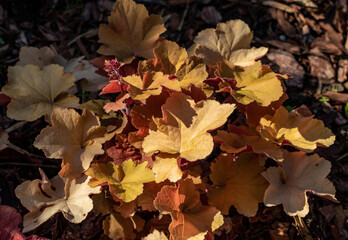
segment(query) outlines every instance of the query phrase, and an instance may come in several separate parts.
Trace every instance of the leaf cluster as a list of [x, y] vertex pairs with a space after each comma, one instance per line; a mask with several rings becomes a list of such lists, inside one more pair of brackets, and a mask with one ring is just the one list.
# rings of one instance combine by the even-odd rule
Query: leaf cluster
[[[9, 117], [18, 120], [33, 121], [44, 115], [49, 124], [36, 138], [33, 146], [42, 150], [47, 158], [62, 159], [60, 174], [51, 180], [41, 171], [42, 178], [22, 183], [16, 190], [16, 195], [30, 212], [23, 217], [24, 232], [30, 231], [40, 225], [57, 212], [62, 212], [65, 218], [75, 224], [84, 220], [90, 211], [108, 215], [103, 224], [105, 236], [112, 239], [201, 239], [218, 234], [229, 214], [229, 210], [233, 205], [240, 214], [249, 217], [255, 216], [260, 202], [270, 206], [282, 204], [287, 215], [304, 217], [309, 211], [306, 193], [310, 191], [320, 195], [335, 195], [333, 184], [326, 178], [331, 168], [330, 162], [312, 153], [318, 146], [327, 147], [334, 143], [335, 135], [303, 107], [289, 112], [282, 105], [287, 98], [283, 81], [288, 76], [276, 74], [259, 60], [267, 52], [267, 48], [250, 47], [253, 35], [248, 26], [242, 20], [232, 20], [217, 25], [215, 29], [205, 29], [198, 34], [192, 47], [188, 51], [175, 43], [159, 37], [165, 30], [162, 18], [158, 15], [149, 15], [144, 6], [129, 0], [117, 0], [106, 25], [102, 24], [99, 30], [99, 41], [102, 45], [98, 51], [102, 56], [89, 62], [81, 62], [82, 58], [66, 61], [49, 48], [22, 48], [17, 65], [9, 68], [9, 82], [1, 91], [12, 98], [7, 111]], [[96, 99], [80, 104], [73, 91], [75, 80], [83, 81], [86, 91], [96, 91], [102, 86], [101, 95], [108, 93], [112, 98], [108, 100]], [[144, 232], [145, 224], [151, 226], [151, 232]], [[292, 146], [293, 152], [287, 151], [285, 146]]]

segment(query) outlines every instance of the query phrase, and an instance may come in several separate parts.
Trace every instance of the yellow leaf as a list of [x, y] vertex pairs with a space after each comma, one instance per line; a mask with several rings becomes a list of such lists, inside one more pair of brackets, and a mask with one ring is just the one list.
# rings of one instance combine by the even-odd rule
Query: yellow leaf
[[268, 49], [264, 47], [258, 48], [250, 48], [250, 44], [253, 36], [247, 24], [240, 20], [231, 20], [225, 23], [219, 23], [215, 29], [212, 28], [201, 31], [194, 40], [195, 43], [201, 45], [196, 48], [196, 55], [202, 58], [206, 64], [214, 65], [223, 60], [227, 60], [235, 65], [242, 66], [246, 66], [253, 65], [255, 60], [266, 54]]
[[284, 140], [288, 140], [291, 144], [300, 149], [304, 151], [310, 152], [316, 149], [318, 143], [327, 147], [333, 144], [335, 140], [335, 136], [332, 134], [331, 130], [325, 127], [322, 121], [313, 118], [313, 116], [308, 117], [304, 117], [294, 111], [289, 113], [285, 107], [281, 106], [276, 112], [273, 116], [267, 115], [260, 120], [260, 124], [258, 128], [261, 136], [267, 140], [275, 142], [281, 145]]
[[123, 78], [121, 81], [129, 85], [127, 90], [132, 98], [136, 100], [144, 100], [153, 95], [160, 95], [162, 91], [162, 86], [176, 91], [181, 91], [178, 81], [176, 79], [170, 80], [168, 75], [165, 75], [161, 72], [151, 72], [149, 71], [144, 73], [145, 74], [140, 76], [136, 75], [128, 76]]
[[63, 177], [67, 177], [72, 179], [77, 177], [88, 168], [95, 155], [105, 153], [101, 146], [105, 141], [104, 135], [106, 130], [105, 127], [101, 127], [100, 124], [99, 119], [88, 110], [84, 110], [81, 116], [74, 109], [55, 109], [51, 116], [51, 125], [42, 130], [40, 134], [36, 139], [34, 143], [35, 147], [43, 150], [47, 158], [62, 158], [62, 168], [59, 174]]
[[[195, 56], [189, 57], [185, 49], [180, 47], [179, 45], [172, 41], [164, 40], [160, 42], [158, 47], [154, 49], [154, 53], [156, 58], [155, 60], [152, 59], [145, 61], [140, 62], [139, 67], [140, 73], [151, 71], [161, 72], [168, 75], [175, 75], [178, 79], [179, 83], [176, 83], [179, 88], [189, 89], [191, 83], [198, 87], [203, 88], [207, 85], [202, 82], [208, 77], [205, 65], [201, 59]], [[207, 90], [206, 95], [209, 94]]]
[[55, 64], [52, 64], [41, 69], [38, 66], [30, 65], [9, 67], [8, 73], [9, 83], [2, 88], [2, 92], [11, 97], [11, 101], [8, 107], [7, 113], [8, 117], [18, 120], [22, 120], [33, 121], [46, 114], [50, 115], [54, 108], [61, 107], [78, 107], [79, 98], [63, 92], [74, 86], [75, 78], [72, 73], [63, 73], [63, 67]]
[[159, 39], [159, 35], [166, 30], [163, 24], [161, 16], [157, 15], [149, 15], [144, 5], [138, 4], [131, 0], [118, 0], [114, 6], [110, 16], [108, 18], [109, 25], [101, 24], [99, 30], [99, 42], [103, 44], [97, 52], [104, 55], [114, 55], [120, 61], [126, 63], [130, 63], [135, 56], [147, 58], [153, 58], [153, 50], [157, 45]]
[[96, 186], [103, 183], [107, 182], [110, 187], [110, 192], [114, 193], [116, 196], [126, 202], [129, 202], [133, 200], [143, 192], [143, 184], [155, 180], [153, 172], [150, 169], [146, 168], [148, 162], [144, 162], [138, 165], [130, 159], [118, 166], [111, 162], [106, 163], [94, 164], [86, 171], [86, 174], [93, 177], [90, 183], [91, 186]]
[[163, 119], [154, 118], [154, 124], [150, 128], [149, 135], [145, 137], [142, 146], [145, 153], [160, 151], [164, 153], [177, 154], [189, 161], [195, 161], [204, 158], [210, 154], [213, 148], [213, 137], [206, 131], [216, 129], [225, 123], [228, 117], [233, 111], [235, 106], [231, 104], [221, 104], [217, 101], [211, 100], [202, 101], [196, 104], [191, 98], [181, 93], [174, 93], [166, 102], [162, 107]]
[[168, 240], [168, 239], [164, 233], [162, 232], [157, 231], [159, 230], [154, 229], [154, 231], [146, 236], [143, 240]]
[[214, 185], [208, 189], [208, 198], [210, 206], [215, 206], [224, 214], [228, 214], [229, 210], [232, 205], [235, 206], [239, 213], [249, 217], [256, 215], [258, 208], [258, 203], [262, 202], [263, 200], [264, 193], [267, 187], [267, 183], [260, 174], [265, 169], [259, 163], [259, 159], [257, 155], [252, 153], [241, 153], [237, 159], [233, 159], [233, 155], [229, 154], [224, 154], [219, 156], [216, 162], [212, 164], [211, 168], [212, 172], [210, 178]]
[[24, 225], [23, 232], [31, 231], [46, 221], [57, 212], [62, 212], [66, 219], [73, 223], [79, 223], [85, 219], [93, 207], [93, 202], [89, 195], [99, 193], [100, 191], [100, 187], [92, 188], [88, 186], [88, 177], [84, 176], [71, 180], [56, 176], [50, 180], [41, 170], [42, 180], [36, 179], [32, 181], [27, 181], [18, 186], [15, 191], [17, 198], [19, 198], [23, 206], [29, 210], [30, 212], [24, 216], [23, 226]]
[[335, 193], [334, 185], [325, 177], [330, 173], [331, 163], [315, 154], [315, 155], [308, 156], [303, 152], [291, 152], [284, 151], [284, 160], [281, 167], [271, 167], [267, 169], [267, 171], [262, 173], [262, 174], [270, 184], [265, 193], [264, 198], [264, 202], [266, 206], [274, 206], [279, 204], [283, 204], [284, 210], [288, 215], [293, 216], [305, 217], [309, 211], [309, 208], [307, 200], [306, 191], [312, 191], [320, 195], [329, 195], [334, 197]]
[[156, 183], [162, 182], [163, 181], [167, 179], [171, 181], [172, 182], [176, 182], [182, 178], [182, 172], [178, 165], [177, 160], [177, 158], [171, 158], [169, 157], [165, 158], [159, 157], [157, 156], [155, 162], [154, 160], [152, 171], [153, 171], [155, 175], [155, 179]]
[[231, 95], [240, 103], [246, 105], [251, 103], [254, 101], [258, 104], [262, 106], [267, 106], [271, 104], [271, 102], [278, 100], [283, 94], [283, 89], [280, 81], [275, 73], [267, 66], [263, 66], [260, 61], [257, 62], [251, 66], [246, 67], [242, 68], [240, 67], [236, 67], [229, 63], [225, 61], [219, 63], [219, 76], [223, 77], [232, 78], [236, 80], [236, 85], [235, 89], [231, 89]]

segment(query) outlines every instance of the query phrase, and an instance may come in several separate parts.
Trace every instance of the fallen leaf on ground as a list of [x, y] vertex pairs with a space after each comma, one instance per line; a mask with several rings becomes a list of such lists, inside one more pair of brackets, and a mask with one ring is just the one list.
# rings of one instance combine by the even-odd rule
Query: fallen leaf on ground
[[31, 231], [46, 221], [57, 212], [62, 212], [65, 218], [72, 223], [80, 223], [86, 218], [88, 213], [93, 209], [93, 202], [88, 195], [99, 193], [100, 189], [99, 187], [93, 188], [89, 188], [88, 183], [89, 177], [84, 176], [71, 180], [57, 176], [49, 180], [45, 174], [41, 171], [42, 180], [38, 179], [31, 181], [27, 181], [18, 186], [15, 191], [17, 198], [19, 198], [23, 206], [29, 210], [30, 212], [24, 216], [23, 225], [24, 227], [23, 232]]
[[11, 102], [9, 103], [7, 113], [8, 117], [18, 120], [22, 120], [33, 121], [46, 114], [49, 115], [56, 107], [63, 107], [67, 108], [72, 107], [78, 107], [79, 98], [63, 92], [74, 86], [75, 78], [72, 73], [63, 73], [63, 67], [55, 64], [51, 64], [41, 69], [38, 66], [30, 65], [9, 67], [8, 72], [9, 83], [2, 88], [2, 92], [11, 97]]
[[223, 219], [221, 214], [215, 207], [205, 206], [201, 204], [199, 191], [196, 188], [191, 179], [187, 179], [179, 182], [178, 187], [170, 186], [164, 186], [158, 194], [154, 201], [155, 207], [163, 214], [170, 214], [172, 219], [169, 229], [171, 234], [170, 239], [180, 240], [189, 239], [189, 238], [208, 231], [213, 231], [223, 224]]
[[115, 164], [111, 162], [105, 163], [100, 163], [92, 164], [90, 168], [85, 173], [93, 178], [92, 179], [89, 184], [92, 186], [97, 186], [104, 183], [109, 184], [110, 192], [115, 194], [119, 198], [126, 202], [129, 202], [133, 200], [143, 192], [143, 184], [149, 182], [154, 181], [154, 174], [150, 169], [146, 168], [148, 162], [144, 162], [140, 164], [136, 164], [132, 159], [128, 159], [130, 160], [125, 161], [119, 165], [115, 165]]
[[326, 177], [330, 172], [331, 168], [331, 163], [315, 154], [315, 155], [308, 156], [303, 152], [291, 152], [284, 151], [284, 160], [281, 167], [271, 167], [267, 169], [267, 171], [262, 173], [262, 174], [270, 184], [265, 193], [264, 198], [264, 202], [266, 206], [274, 206], [279, 204], [283, 204], [284, 210], [288, 215], [293, 216], [305, 217], [309, 211], [306, 192], [312, 191], [320, 195], [328, 195], [334, 198], [335, 194], [335, 189], [333, 185]]
[[333, 144], [335, 140], [335, 135], [332, 134], [331, 130], [325, 127], [322, 121], [313, 118], [313, 116], [308, 117], [304, 117], [295, 111], [290, 112], [289, 113], [285, 107], [281, 106], [276, 112], [273, 116], [267, 115], [260, 120], [260, 124], [258, 128], [260, 135], [268, 141], [272, 141], [278, 144], [282, 144], [284, 140], [288, 141], [294, 146], [304, 151], [310, 152], [316, 149], [318, 144], [322, 145], [327, 147]]
[[145, 153], [150, 153], [158, 151], [171, 154], [175, 154], [189, 161], [195, 161], [204, 158], [210, 154], [214, 145], [212, 136], [206, 131], [215, 129], [224, 124], [229, 116], [234, 110], [235, 106], [232, 104], [221, 104], [214, 100], [204, 100], [196, 104], [191, 98], [181, 93], [173, 93], [162, 107], [162, 112], [163, 118], [154, 118], [150, 128], [149, 135], [145, 137], [142, 146]]
[[231, 20], [225, 23], [219, 23], [215, 29], [211, 28], [200, 31], [194, 40], [194, 42], [201, 45], [196, 50], [196, 55], [202, 58], [205, 62], [207, 64], [213, 65], [225, 59], [234, 64], [240, 66], [248, 66], [254, 64], [255, 60], [265, 55], [268, 49], [264, 47], [258, 48], [250, 48], [250, 44], [253, 36], [248, 25], [241, 20]]
[[250, 153], [241, 153], [235, 160], [232, 154], [221, 154], [211, 166], [211, 171], [210, 178], [213, 184], [211, 187], [208, 187], [208, 198], [210, 206], [214, 206], [222, 212], [222, 214], [228, 215], [230, 207], [232, 206], [236, 207], [237, 211], [247, 217], [255, 216], [258, 209], [258, 204], [263, 201], [264, 193], [268, 185], [264, 178], [261, 176], [261, 172], [264, 171], [264, 167], [260, 166], [258, 154]]
[[164, 233], [159, 231], [155, 229], [154, 230], [154, 231], [146, 236], [143, 240], [168, 240], [168, 239]]
[[138, 4], [131, 0], [120, 0], [115, 3], [111, 14], [108, 18], [109, 25], [101, 24], [99, 30], [99, 42], [103, 44], [97, 52], [104, 55], [111, 55], [116, 56], [117, 59], [125, 63], [130, 63], [135, 56], [147, 58], [153, 58], [153, 49], [157, 46], [160, 34], [166, 30], [163, 24], [161, 16], [157, 15], [149, 15], [144, 5]]
[[55, 158], [62, 159], [62, 168], [59, 174], [60, 176], [73, 179], [77, 177], [87, 170], [91, 162], [96, 154], [103, 154], [102, 144], [105, 140], [104, 135], [107, 128], [100, 126], [99, 118], [89, 111], [85, 109], [81, 116], [74, 109], [55, 109], [51, 116], [51, 125], [42, 130], [40, 134], [36, 138], [34, 145], [37, 148], [42, 149], [48, 158]]

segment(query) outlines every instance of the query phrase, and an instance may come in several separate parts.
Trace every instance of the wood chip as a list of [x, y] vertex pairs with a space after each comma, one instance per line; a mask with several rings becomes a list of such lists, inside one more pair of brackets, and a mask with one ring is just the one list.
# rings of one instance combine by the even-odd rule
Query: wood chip
[[294, 12], [293, 8], [285, 4], [274, 1], [270, 1], [272, 0], [268, 1], [263, 1], [262, 3], [263, 5], [275, 8], [289, 13], [293, 13]]
[[303, 67], [299, 64], [291, 53], [277, 49], [277, 50], [270, 51], [266, 56], [270, 60], [279, 66], [279, 73], [284, 74], [290, 74], [293, 78], [288, 79], [286, 80], [287, 86], [291, 87], [295, 87], [302, 88], [303, 86], [303, 80], [305, 72]]
[[323, 81], [323, 83], [329, 83], [329, 80], [333, 79], [335, 76], [335, 71], [332, 66], [330, 62], [325, 58], [320, 57], [312, 55], [311, 54], [308, 58], [310, 64], [311, 70], [310, 74], [313, 76], [314, 76]]

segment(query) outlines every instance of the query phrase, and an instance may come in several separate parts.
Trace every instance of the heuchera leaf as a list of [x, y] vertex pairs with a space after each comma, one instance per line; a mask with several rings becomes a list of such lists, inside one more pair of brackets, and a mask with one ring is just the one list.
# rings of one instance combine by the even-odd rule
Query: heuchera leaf
[[146, 236], [143, 240], [168, 240], [168, 239], [164, 233], [162, 232], [157, 231], [159, 230], [154, 229], [154, 231]]
[[60, 176], [73, 179], [77, 177], [88, 168], [95, 155], [105, 153], [101, 146], [105, 141], [104, 135], [107, 128], [100, 126], [99, 118], [89, 111], [85, 109], [81, 117], [74, 109], [55, 109], [52, 114], [51, 119], [52, 126], [47, 127], [41, 131], [40, 135], [38, 135], [34, 143], [35, 147], [43, 150], [46, 156], [50, 158], [62, 158], [62, 170], [59, 172]]
[[162, 86], [172, 90], [179, 91], [181, 90], [177, 79], [169, 79], [169, 75], [165, 75], [161, 72], [148, 71], [144, 73], [145, 74], [140, 76], [136, 75], [129, 76], [122, 78], [122, 81], [130, 86], [126, 89], [134, 100], [144, 100], [153, 95], [160, 95], [162, 91]]
[[261, 173], [264, 169], [264, 167], [260, 165], [258, 155], [251, 153], [241, 153], [235, 160], [232, 154], [223, 154], [219, 156], [215, 163], [212, 164], [211, 169], [212, 172], [210, 178], [214, 185], [208, 188], [208, 196], [209, 204], [218, 208], [222, 213], [227, 215], [231, 206], [234, 205], [239, 213], [249, 217], [256, 215], [258, 208], [258, 203], [262, 203], [263, 199], [264, 193], [268, 185], [267, 183], [261, 175]]
[[59, 107], [78, 107], [79, 98], [63, 92], [74, 86], [75, 78], [72, 73], [63, 73], [63, 67], [55, 64], [52, 64], [41, 69], [38, 66], [30, 65], [9, 67], [8, 72], [9, 83], [2, 88], [2, 92], [11, 97], [11, 101], [8, 107], [7, 113], [8, 117], [18, 120], [22, 120], [33, 121], [46, 114], [50, 115], [54, 108]]
[[248, 66], [253, 65], [255, 60], [265, 55], [268, 49], [264, 47], [258, 48], [250, 48], [250, 44], [253, 36], [248, 25], [240, 20], [231, 20], [225, 23], [219, 23], [215, 29], [211, 28], [200, 31], [194, 40], [194, 42], [200, 45], [196, 50], [196, 55], [204, 59], [205, 63], [208, 64], [213, 65], [225, 59], [234, 64], [240, 66]]
[[[253, 151], [255, 153], [262, 154], [272, 158], [277, 161], [283, 161], [283, 154], [281, 150], [278, 145], [271, 141], [267, 141], [258, 135], [242, 135], [231, 132], [221, 131], [223, 130], [218, 130], [216, 135], [214, 137], [214, 141], [221, 143], [220, 149], [228, 153], [236, 153]], [[248, 148], [250, 145], [251, 149]]]
[[211, 91], [209, 91], [203, 81], [207, 78], [208, 74], [206, 71], [206, 67], [201, 58], [193, 56], [189, 58], [186, 50], [175, 43], [167, 40], [162, 40], [158, 47], [154, 49], [154, 52], [156, 59], [152, 59], [140, 62], [139, 65], [139, 72], [142, 74], [149, 71], [161, 72], [164, 74], [173, 75], [177, 78], [178, 82], [176, 82], [177, 86], [182, 88], [188, 90], [191, 84], [192, 84], [205, 90], [206, 95], [211, 95]]
[[273, 116], [267, 115], [260, 120], [260, 124], [258, 128], [261, 136], [269, 141], [273, 141], [281, 145], [285, 139], [286, 140], [296, 147], [304, 151], [309, 152], [315, 150], [318, 144], [322, 145], [327, 147], [333, 144], [335, 140], [335, 135], [332, 134], [331, 130], [325, 127], [322, 121], [313, 118], [313, 116], [308, 117], [304, 117], [294, 111], [288, 112], [285, 107], [281, 106], [276, 112]]
[[[179, 182], [179, 187], [168, 186], [164, 186], [158, 194], [154, 202], [155, 207], [163, 214], [170, 214], [172, 219], [169, 229], [171, 234], [170, 239], [180, 240], [184, 240], [197, 235], [203, 232], [212, 231], [212, 226], [216, 227], [214, 220], [218, 221], [222, 219], [215, 215], [222, 215], [215, 207], [203, 206], [200, 200], [200, 196], [199, 192], [196, 188], [191, 179], [187, 179]], [[219, 227], [224, 223], [220, 222]]]
[[204, 158], [210, 154], [213, 148], [213, 137], [206, 131], [216, 129], [225, 123], [228, 117], [234, 110], [235, 106], [232, 104], [221, 104], [213, 100], [202, 101], [196, 104], [191, 98], [181, 93], [174, 93], [166, 102], [162, 107], [163, 119], [154, 118], [154, 123], [150, 129], [149, 135], [145, 137], [142, 146], [145, 153], [149, 153], [159, 151], [164, 153], [175, 154], [189, 161], [194, 161]]
[[154, 160], [152, 171], [153, 171], [155, 175], [155, 179], [156, 183], [162, 182], [163, 181], [167, 179], [171, 181], [172, 182], [176, 182], [182, 178], [182, 172], [177, 162], [177, 158], [170, 157], [161, 157], [157, 156], [155, 162]]
[[28, 237], [24, 237], [22, 233], [21, 234], [20, 229], [18, 226], [22, 221], [21, 215], [13, 208], [9, 206], [4, 205], [0, 205], [0, 240], [48, 240], [47, 238], [39, 237], [35, 235], [32, 235]]
[[45, 174], [41, 171], [42, 180], [38, 179], [31, 181], [27, 181], [18, 186], [15, 191], [17, 198], [19, 198], [23, 206], [29, 210], [30, 212], [24, 216], [23, 224], [24, 226], [23, 232], [31, 231], [46, 221], [57, 212], [62, 212], [66, 219], [73, 223], [79, 223], [85, 219], [93, 207], [93, 201], [89, 197], [90, 194], [95, 194], [100, 192], [100, 187], [92, 188], [88, 186], [89, 176], [84, 176], [71, 180], [57, 176], [49, 180]]
[[153, 58], [153, 48], [155, 48], [159, 39], [159, 35], [166, 30], [163, 24], [162, 18], [158, 15], [149, 15], [144, 5], [137, 4], [131, 0], [118, 0], [114, 6], [110, 16], [108, 18], [109, 25], [101, 24], [99, 30], [99, 42], [103, 44], [99, 49], [98, 53], [106, 55], [111, 55], [116, 56], [117, 59], [128, 64], [136, 56], [147, 58]]
[[262, 174], [270, 184], [265, 193], [264, 198], [264, 202], [266, 206], [274, 206], [279, 204], [283, 204], [284, 209], [287, 214], [291, 216], [295, 216], [304, 217], [308, 214], [309, 210], [306, 193], [308, 191], [312, 191], [320, 195], [329, 195], [334, 198], [335, 193], [335, 189], [333, 185], [326, 177], [329, 173], [331, 168], [331, 163], [315, 154], [315, 155], [308, 156], [303, 152], [291, 152], [284, 151], [284, 160], [281, 167], [271, 167], [267, 169], [267, 171], [262, 173]]
[[236, 80], [236, 86], [231, 88], [230, 91], [231, 95], [240, 103], [246, 105], [251, 103], [255, 101], [258, 104], [262, 106], [267, 106], [271, 104], [271, 102], [277, 101], [283, 94], [283, 90], [281, 82], [278, 78], [276, 74], [267, 66], [262, 65], [260, 61], [250, 66], [242, 68], [240, 67], [236, 67], [225, 61], [226, 62], [220, 62], [219, 65], [218, 75], [221, 77], [232, 78]]
[[115, 194], [119, 198], [126, 202], [129, 202], [133, 200], [143, 192], [143, 183], [154, 181], [154, 174], [150, 169], [146, 168], [148, 162], [144, 162], [138, 165], [130, 159], [117, 166], [111, 162], [96, 164], [92, 164], [90, 168], [86, 172], [86, 174], [93, 177], [89, 184], [92, 186], [97, 186], [101, 184], [105, 183], [109, 184], [110, 192]]
[[131, 217], [126, 218], [122, 217], [120, 213], [116, 212], [113, 203], [110, 199], [105, 198], [104, 192], [101, 194], [97, 194], [92, 197], [94, 207], [93, 212], [97, 214], [101, 214], [105, 215], [110, 214], [103, 222], [103, 226], [104, 234], [108, 236], [109, 238], [114, 239], [134, 239], [137, 237], [134, 233], [134, 226], [137, 230], [141, 230], [144, 222], [141, 218], [137, 216]]

